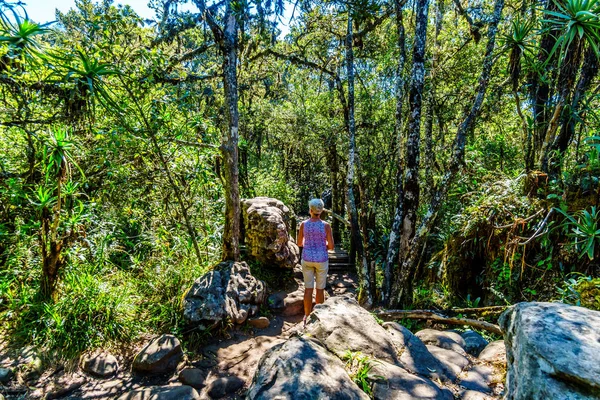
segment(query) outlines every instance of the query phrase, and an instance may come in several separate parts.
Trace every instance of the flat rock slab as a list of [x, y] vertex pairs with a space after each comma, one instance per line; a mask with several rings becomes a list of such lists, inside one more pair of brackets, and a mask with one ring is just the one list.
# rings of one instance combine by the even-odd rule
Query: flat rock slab
[[494, 398], [489, 396], [484, 393], [472, 390], [466, 390], [461, 393], [460, 399], [463, 400], [494, 400]]
[[465, 344], [464, 348], [467, 353], [477, 358], [483, 350], [489, 343], [486, 339], [483, 338], [480, 334], [472, 330], [468, 330], [461, 333], [460, 334]]
[[347, 351], [358, 352], [394, 364], [400, 364], [396, 349], [390, 336], [384, 328], [380, 326], [371, 314], [360, 306], [356, 300], [347, 296], [331, 297], [322, 304], [316, 305], [308, 320], [306, 332], [321, 341], [327, 349], [342, 358]]
[[368, 400], [369, 398], [348, 376], [341, 361], [332, 355], [316, 340], [304, 337], [293, 337], [285, 342], [274, 347], [265, 354], [254, 377], [252, 384], [247, 393], [247, 400], [268, 400], [275, 399], [282, 400], [311, 399], [348, 400]]
[[461, 380], [460, 385], [461, 386], [468, 390], [489, 393], [493, 392], [489, 385], [493, 382], [494, 370], [488, 366], [482, 365], [477, 365], [470, 369], [467, 373], [465, 377]]
[[519, 303], [506, 310], [501, 316], [499, 322], [505, 333], [505, 340], [508, 360], [506, 400], [569, 399], [600, 399], [600, 312], [584, 308], [557, 303], [535, 303]]
[[385, 362], [375, 361], [369, 375], [369, 380], [373, 381], [373, 399], [379, 400], [453, 400], [453, 394], [447, 389], [441, 389], [428, 380], [410, 373], [404, 369], [394, 365]]
[[189, 386], [156, 386], [133, 390], [120, 396], [117, 400], [200, 400], [200, 396], [195, 389]]
[[158, 374], [173, 371], [183, 356], [183, 352], [179, 341], [175, 336], [166, 334], [155, 338], [135, 356], [132, 367], [133, 371], [151, 374]]
[[413, 334], [406, 328], [394, 322], [387, 322], [382, 325], [388, 332], [393, 343], [400, 355], [399, 360], [399, 365], [410, 372], [432, 379], [440, 379], [446, 381], [453, 381], [457, 376], [447, 373], [445, 369], [436, 358], [432, 355], [424, 344]]
[[249, 385], [260, 361], [266, 352], [274, 346], [283, 342], [285, 340], [279, 337], [263, 336], [258, 336], [244, 341], [226, 346], [216, 350], [216, 358], [218, 361], [218, 369], [221, 371], [227, 371], [228, 374], [234, 375], [242, 379]]
[[463, 355], [467, 355], [465, 349], [466, 344], [463, 338], [458, 333], [450, 331], [440, 331], [432, 329], [424, 329], [415, 334], [424, 344], [437, 346], [446, 349], [451, 350]]
[[82, 359], [81, 366], [82, 370], [88, 373], [97, 377], [103, 378], [107, 378], [113, 376], [118, 372], [119, 366], [117, 359], [113, 355], [109, 354], [98, 354], [94, 355], [90, 355], [86, 356]]
[[220, 377], [212, 381], [207, 387], [207, 392], [210, 397], [214, 399], [222, 398], [230, 394], [234, 393], [243, 387], [245, 382], [238, 377], [234, 376], [227, 376], [223, 377]]
[[469, 360], [463, 355], [451, 350], [431, 345], [427, 345], [426, 347], [432, 355], [442, 366], [445, 370], [447, 376], [451, 377], [453, 382], [469, 364]]
[[483, 361], [495, 364], [506, 365], [506, 348], [504, 340], [497, 340], [499, 341], [490, 342], [484, 349], [480, 354], [478, 358]]

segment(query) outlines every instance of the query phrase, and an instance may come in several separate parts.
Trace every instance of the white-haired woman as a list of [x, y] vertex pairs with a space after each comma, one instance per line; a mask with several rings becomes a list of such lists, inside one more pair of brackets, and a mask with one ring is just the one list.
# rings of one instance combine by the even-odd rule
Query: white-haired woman
[[304, 300], [304, 325], [306, 325], [306, 320], [312, 309], [312, 303], [313, 289], [316, 288], [316, 304], [324, 303], [324, 290], [326, 286], [328, 267], [328, 250], [334, 250], [334, 244], [331, 227], [328, 223], [321, 220], [320, 216], [324, 208], [324, 202], [320, 199], [311, 199], [308, 204], [311, 218], [301, 223], [298, 236], [297, 243], [299, 247], [303, 248], [301, 261], [305, 287]]

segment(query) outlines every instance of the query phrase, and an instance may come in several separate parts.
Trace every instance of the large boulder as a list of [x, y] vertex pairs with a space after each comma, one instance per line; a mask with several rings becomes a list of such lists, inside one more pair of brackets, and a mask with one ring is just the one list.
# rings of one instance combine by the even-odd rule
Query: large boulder
[[388, 332], [399, 356], [399, 364], [405, 369], [412, 373], [435, 380], [454, 381], [457, 376], [450, 371], [447, 371], [439, 361], [430, 352], [423, 342], [406, 328], [398, 323], [392, 322], [387, 322], [382, 325]]
[[369, 372], [369, 379], [373, 381], [373, 399], [378, 400], [453, 400], [454, 397], [448, 389], [441, 389], [430, 381], [412, 374], [400, 367], [381, 361], [373, 362], [373, 366]]
[[154, 387], [149, 387], [132, 390], [120, 396], [117, 400], [200, 400], [201, 398], [195, 389], [189, 386], [152, 386]]
[[508, 363], [506, 389], [506, 400], [522, 400], [563, 399], [567, 400], [600, 399], [600, 312], [578, 307], [557, 303], [519, 303], [505, 311], [498, 322], [504, 331]]
[[242, 216], [243, 222], [242, 226], [244, 239], [249, 256], [263, 264], [292, 269], [299, 261], [299, 248], [289, 236], [290, 224], [294, 217], [290, 209], [277, 199], [262, 197], [242, 200]]
[[246, 397], [249, 400], [262, 400], [273, 399], [284, 400], [307, 399], [351, 400], [368, 400], [369, 398], [350, 378], [344, 368], [343, 363], [324, 348], [316, 340], [304, 337], [293, 337], [283, 343], [273, 347], [262, 357]]
[[355, 352], [359, 351], [364, 354], [393, 364], [400, 365], [396, 349], [390, 336], [384, 328], [380, 326], [372, 315], [358, 304], [356, 300], [349, 296], [338, 296], [330, 298], [323, 303], [315, 306], [308, 319], [307, 333], [318, 339], [332, 352], [341, 358], [349, 351]]
[[247, 318], [258, 313], [259, 306], [264, 302], [266, 295], [266, 287], [264, 283], [251, 275], [249, 267], [245, 262], [226, 261], [219, 264], [211, 271], [196, 280], [191, 288], [185, 296], [183, 304], [184, 316], [188, 322], [203, 329], [211, 329], [228, 318], [233, 322], [239, 324], [245, 322]]

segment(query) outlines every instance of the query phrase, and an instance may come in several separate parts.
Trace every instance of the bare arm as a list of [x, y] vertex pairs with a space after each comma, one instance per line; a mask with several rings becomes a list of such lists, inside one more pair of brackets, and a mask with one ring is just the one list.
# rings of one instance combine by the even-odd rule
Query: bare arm
[[299, 247], [303, 247], [304, 243], [304, 235], [303, 233], [304, 223], [303, 221], [300, 225], [300, 226], [297, 238], [297, 244]]
[[326, 224], [325, 228], [326, 232], [327, 248], [329, 250], [334, 250], [334, 246], [335, 247], [333, 238], [332, 233], [332, 229], [330, 225], [328, 224]]

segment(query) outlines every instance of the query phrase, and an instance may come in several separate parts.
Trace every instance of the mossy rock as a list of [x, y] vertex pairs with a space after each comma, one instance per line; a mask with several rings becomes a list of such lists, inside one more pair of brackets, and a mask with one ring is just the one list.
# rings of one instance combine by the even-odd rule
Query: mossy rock
[[600, 311], [600, 278], [589, 280], [584, 280], [580, 282], [577, 286], [577, 290], [580, 294], [581, 306], [591, 309], [595, 310]]

